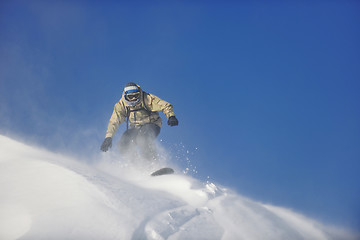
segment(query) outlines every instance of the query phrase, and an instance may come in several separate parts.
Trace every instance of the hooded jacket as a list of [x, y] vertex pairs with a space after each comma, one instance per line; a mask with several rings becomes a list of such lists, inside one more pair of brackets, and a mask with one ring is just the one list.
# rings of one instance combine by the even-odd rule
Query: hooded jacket
[[139, 128], [143, 125], [149, 123], [153, 123], [157, 125], [161, 128], [162, 126], [162, 120], [158, 113], [159, 111], [163, 112], [166, 116], [168, 118], [175, 115], [173, 111], [173, 106], [169, 103], [152, 94], [144, 92], [139, 85], [137, 85], [139, 89], [140, 93], [140, 101], [133, 107], [127, 104], [125, 100], [125, 92], [123, 92], [120, 100], [115, 104], [114, 109], [107, 128], [106, 137], [112, 137], [118, 129], [120, 124], [127, 120], [130, 128]]

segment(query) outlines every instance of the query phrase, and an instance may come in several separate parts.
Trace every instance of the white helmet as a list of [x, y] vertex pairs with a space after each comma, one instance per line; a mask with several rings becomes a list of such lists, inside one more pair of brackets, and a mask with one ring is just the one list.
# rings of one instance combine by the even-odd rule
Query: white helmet
[[133, 107], [140, 101], [140, 90], [137, 84], [130, 82], [125, 85], [124, 92], [124, 99], [127, 104]]

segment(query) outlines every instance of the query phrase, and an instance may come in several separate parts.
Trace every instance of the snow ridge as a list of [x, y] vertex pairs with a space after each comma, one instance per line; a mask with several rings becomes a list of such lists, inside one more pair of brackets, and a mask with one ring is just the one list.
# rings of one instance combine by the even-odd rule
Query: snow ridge
[[29, 146], [0, 135], [0, 239], [142, 239], [277, 239], [356, 239], [358, 236], [342, 230], [328, 227], [290, 210], [253, 201], [212, 183], [203, 183], [193, 178], [180, 174], [152, 177], [147, 172], [136, 170], [130, 172], [130, 167], [120, 166], [118, 161], [109, 161], [105, 158], [96, 165], [86, 165], [67, 157]]

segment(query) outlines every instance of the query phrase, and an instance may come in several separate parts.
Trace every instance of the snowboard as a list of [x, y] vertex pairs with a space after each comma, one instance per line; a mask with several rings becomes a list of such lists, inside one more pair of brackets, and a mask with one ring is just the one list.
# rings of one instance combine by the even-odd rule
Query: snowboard
[[174, 170], [172, 168], [164, 167], [166, 168], [162, 168], [152, 173], [151, 176], [159, 176], [163, 175], [172, 174], [174, 173]]

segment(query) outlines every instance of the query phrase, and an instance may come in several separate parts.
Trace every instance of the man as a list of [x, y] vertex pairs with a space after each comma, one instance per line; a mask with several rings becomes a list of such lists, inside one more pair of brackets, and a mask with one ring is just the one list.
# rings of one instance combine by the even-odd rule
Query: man
[[126, 121], [127, 129], [122, 136], [119, 142], [120, 151], [125, 154], [139, 147], [143, 156], [147, 159], [152, 160], [156, 160], [157, 155], [154, 144], [155, 138], [159, 135], [162, 124], [162, 120], [159, 115], [159, 111], [163, 112], [168, 119], [168, 125], [173, 126], [178, 126], [178, 121], [173, 111], [173, 106], [169, 103], [159, 98], [152, 94], [144, 92], [139, 85], [132, 82], [126, 84], [121, 99], [115, 104], [113, 112], [109, 122], [106, 137], [100, 149], [105, 152], [112, 146], [112, 139], [120, 124]]

